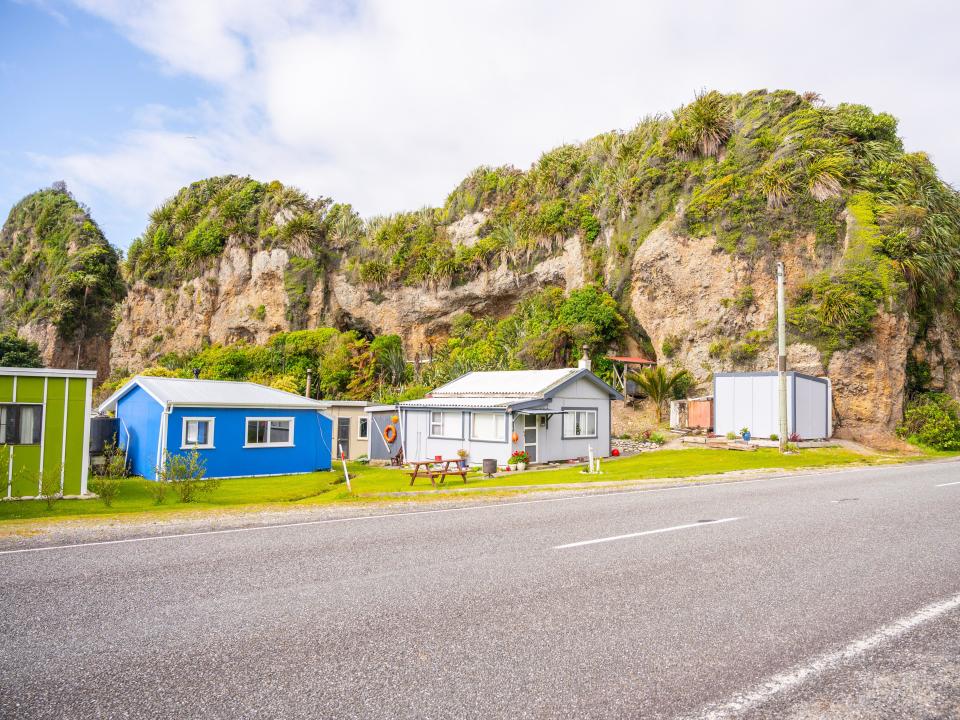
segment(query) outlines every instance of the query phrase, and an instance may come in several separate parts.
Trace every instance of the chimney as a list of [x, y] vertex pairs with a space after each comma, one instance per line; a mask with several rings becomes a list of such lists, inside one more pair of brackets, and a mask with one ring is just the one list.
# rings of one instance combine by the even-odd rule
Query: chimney
[[582, 347], [583, 353], [582, 357], [578, 360], [578, 368], [581, 369], [592, 370], [592, 364], [588, 354], [588, 347], [585, 343]]
[[306, 376], [306, 382], [305, 397], [310, 398], [311, 396], [312, 374], [312, 369], [308, 368]]
[[200, 369], [198, 368], [193, 368], [192, 371], [193, 377], [195, 380], [199, 379], [200, 373]]

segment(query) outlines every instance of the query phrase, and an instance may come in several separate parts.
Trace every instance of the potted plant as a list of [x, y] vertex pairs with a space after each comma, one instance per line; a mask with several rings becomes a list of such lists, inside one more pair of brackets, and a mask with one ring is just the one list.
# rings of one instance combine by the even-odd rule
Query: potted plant
[[462, 469], [467, 469], [467, 464], [468, 450], [461, 448], [456, 452], [460, 459], [459, 464]]
[[748, 427], [743, 427], [740, 432], [740, 435], [744, 442], [749, 442], [751, 438], [751, 434]]
[[529, 457], [526, 451], [514, 451], [510, 459], [510, 463], [515, 466], [515, 470], [521, 471], [525, 470], [529, 460]]

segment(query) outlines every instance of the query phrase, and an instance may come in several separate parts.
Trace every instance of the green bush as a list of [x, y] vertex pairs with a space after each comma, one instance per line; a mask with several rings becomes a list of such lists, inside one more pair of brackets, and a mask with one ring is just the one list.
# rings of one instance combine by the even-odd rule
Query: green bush
[[898, 435], [923, 445], [940, 450], [960, 450], [960, 404], [946, 393], [927, 393], [919, 396], [908, 405], [903, 422], [898, 427]]
[[664, 338], [661, 347], [661, 349], [664, 356], [669, 359], [674, 357], [680, 346], [681, 340], [677, 335], [669, 335]]

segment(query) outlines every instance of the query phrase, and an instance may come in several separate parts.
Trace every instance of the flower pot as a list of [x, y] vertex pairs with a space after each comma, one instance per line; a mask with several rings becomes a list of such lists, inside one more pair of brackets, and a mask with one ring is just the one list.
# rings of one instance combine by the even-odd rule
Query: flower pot
[[745, 442], [749, 442], [751, 438], [751, 434], [749, 431], [742, 434], [742, 438]]
[[518, 463], [516, 467], [518, 471], [523, 471], [526, 469], [527, 465], [526, 463]]
[[508, 470], [512, 472], [516, 472], [518, 469], [518, 465], [516, 464], [512, 464], [508, 465]]

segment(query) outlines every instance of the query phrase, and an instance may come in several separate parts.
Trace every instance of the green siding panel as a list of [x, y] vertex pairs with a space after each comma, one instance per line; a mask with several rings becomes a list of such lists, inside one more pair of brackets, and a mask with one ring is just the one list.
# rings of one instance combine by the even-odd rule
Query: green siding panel
[[39, 494], [39, 469], [40, 449], [39, 445], [18, 445], [13, 447], [13, 470], [12, 493], [13, 497], [24, 496], [35, 496]]
[[13, 377], [9, 376], [0, 376], [0, 402], [11, 402], [13, 398]]
[[64, 494], [79, 494], [81, 490], [81, 482], [83, 459], [83, 449], [84, 430], [86, 418], [86, 386], [87, 380], [80, 378], [69, 378], [68, 383], [66, 453], [64, 472]]
[[17, 378], [16, 402], [23, 403], [43, 403], [43, 398], [44, 378], [40, 377], [24, 377]]
[[45, 472], [59, 472], [62, 460], [64, 409], [64, 401], [66, 389], [66, 380], [62, 378], [49, 378], [47, 392], [47, 402], [45, 410], [44, 443], [44, 454], [43, 463]]

